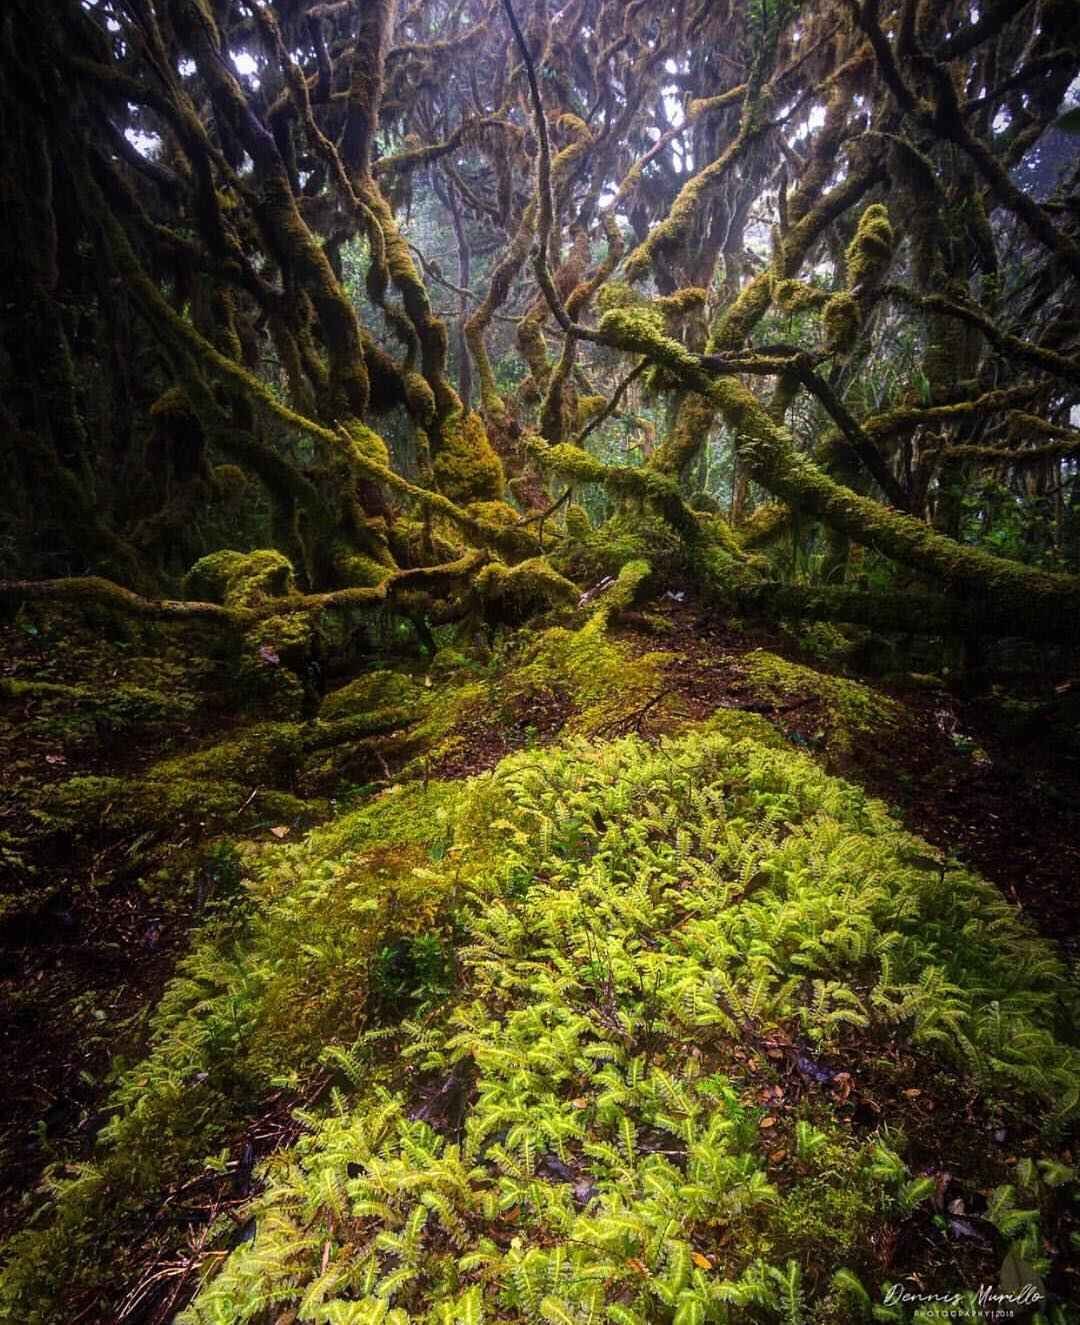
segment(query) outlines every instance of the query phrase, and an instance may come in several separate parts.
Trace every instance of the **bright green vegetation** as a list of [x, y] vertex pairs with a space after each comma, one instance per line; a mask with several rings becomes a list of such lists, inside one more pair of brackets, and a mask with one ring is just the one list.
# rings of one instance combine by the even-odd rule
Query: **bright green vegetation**
[[[852, 1127], [835, 1076], [855, 1082], [918, 1062], [921, 1083], [991, 1091], [1001, 1116], [1044, 1116], [1047, 1142], [1080, 1111], [1080, 1052], [1074, 1043], [1075, 997], [1064, 965], [983, 880], [943, 862], [855, 786], [829, 776], [760, 717], [721, 713], [655, 743], [597, 733], [653, 693], [659, 660], [633, 659], [604, 629], [648, 569], [630, 566], [582, 627], [544, 632], [508, 674], [524, 694], [558, 676], [572, 694], [580, 732], [547, 749], [520, 751], [468, 781], [405, 780], [294, 842], [229, 847], [225, 886], [156, 1012], [150, 1054], [119, 1078], [93, 1163], [53, 1169], [47, 1205], [5, 1248], [0, 1317], [36, 1325], [55, 1320], [71, 1288], [122, 1276], [164, 1188], [228, 1169], [232, 1141], [276, 1093], [300, 1106], [301, 1136], [266, 1159], [251, 1207], [213, 1223], [202, 1243], [201, 1290], [180, 1318], [185, 1324], [409, 1322], [834, 1322], [933, 1318], [880, 1306], [883, 1284], [914, 1267], [880, 1268], [870, 1248], [906, 1221], [930, 1221], [934, 1180], [911, 1164], [901, 1112], [878, 1129]], [[1046, 1268], [1039, 1209], [1076, 1181], [1072, 1170], [1038, 1150], [985, 1164], [996, 1261], [1012, 1246], [1033, 1273]], [[413, 699], [426, 685], [383, 671], [340, 691], [324, 716], [339, 723]], [[485, 682], [451, 675], [427, 702], [441, 732], [467, 695], [482, 703]], [[750, 656], [757, 684], [807, 684], [766, 654]], [[823, 698], [859, 722], [863, 699], [839, 683]], [[220, 778], [227, 746], [176, 763]]]
[[763, 650], [754, 650], [746, 655], [740, 664], [752, 693], [782, 703], [786, 700], [803, 701], [812, 700], [819, 706], [823, 723], [824, 749], [833, 761], [842, 760], [851, 754], [855, 741], [884, 737], [897, 730], [903, 716], [900, 705], [858, 681], [794, 663]]

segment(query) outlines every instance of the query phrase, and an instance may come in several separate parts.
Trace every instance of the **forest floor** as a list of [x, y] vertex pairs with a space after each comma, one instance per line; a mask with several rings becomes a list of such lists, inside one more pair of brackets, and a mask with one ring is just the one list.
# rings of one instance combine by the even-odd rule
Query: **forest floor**
[[[45, 1164], [88, 1156], [108, 1115], [102, 1108], [111, 1087], [146, 1048], [149, 1017], [205, 909], [205, 853], [174, 892], [146, 883], [147, 844], [143, 832], [50, 834], [39, 857], [16, 846], [33, 835], [34, 797], [26, 792], [77, 777], [137, 779], [161, 755], [221, 741], [236, 725], [215, 663], [202, 663], [175, 713], [164, 703], [130, 727], [110, 728], [98, 712], [76, 730], [54, 718], [61, 691], [6, 692], [0, 700], [0, 757], [8, 775], [0, 801], [0, 867], [6, 875], [0, 919], [0, 1050], [10, 1088], [0, 1093], [0, 1239], [24, 1222]], [[891, 707], [883, 724], [872, 714], [839, 732], [832, 678], [855, 675], [814, 661], [793, 631], [722, 620], [709, 606], [668, 596], [612, 626], [612, 635], [640, 657], [663, 651], [662, 685], [595, 735], [607, 739], [634, 732], [648, 741], [669, 729], [672, 719], [698, 721], [723, 708], [760, 713], [792, 745], [883, 801], [947, 860], [976, 869], [1073, 962], [1080, 953], [1080, 752], [1059, 741], [1040, 716], [1079, 681], [1067, 674], [997, 678], [970, 695], [935, 678], [859, 679]], [[981, 1107], [972, 1096], [960, 1101], [911, 1084], [920, 1074], [914, 1059], [888, 1081], [864, 1080], [848, 1108], [857, 1122], [870, 1127], [899, 1108], [916, 1131], [922, 1167], [941, 1175], [938, 1206], [949, 1199], [950, 1168], [988, 1143], [985, 1136], [960, 1140]], [[424, 775], [459, 780], [490, 769], [513, 751], [547, 745], [559, 736], [573, 706], [556, 685], [526, 701], [510, 700], [494, 720], [488, 707], [471, 708], [456, 716], [453, 737]], [[74, 647], [11, 623], [0, 626], [0, 680], [58, 687], [125, 684], [142, 694], [152, 679], [137, 649], [120, 650], [112, 676], [107, 674], [109, 651], [95, 641]], [[151, 844], [153, 864], [182, 857], [207, 829], [182, 816]], [[292, 1097], [283, 1092], [262, 1118], [263, 1151], [291, 1131]], [[246, 802], [243, 837], [293, 832], [271, 809], [253, 820]], [[1009, 1150], [1016, 1135], [1001, 1128], [990, 1137], [990, 1146]], [[71, 1320], [101, 1320], [92, 1303]], [[168, 676], [157, 679], [153, 695], [170, 694]], [[189, 675], [190, 657], [173, 660], [178, 674]]]

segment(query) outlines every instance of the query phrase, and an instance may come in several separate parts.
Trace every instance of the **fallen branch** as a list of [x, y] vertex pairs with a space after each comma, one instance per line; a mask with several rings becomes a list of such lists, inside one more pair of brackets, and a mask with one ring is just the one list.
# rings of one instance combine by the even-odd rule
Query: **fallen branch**
[[107, 606], [128, 615], [166, 621], [198, 619], [240, 630], [263, 618], [344, 608], [376, 608], [392, 600], [399, 591], [426, 587], [458, 578], [468, 578], [490, 559], [484, 552], [473, 551], [450, 563], [393, 572], [377, 586], [353, 587], [322, 593], [269, 598], [253, 608], [240, 608], [193, 600], [147, 599], [103, 577], [72, 577], [49, 580], [0, 580], [0, 604], [19, 604], [31, 601]]

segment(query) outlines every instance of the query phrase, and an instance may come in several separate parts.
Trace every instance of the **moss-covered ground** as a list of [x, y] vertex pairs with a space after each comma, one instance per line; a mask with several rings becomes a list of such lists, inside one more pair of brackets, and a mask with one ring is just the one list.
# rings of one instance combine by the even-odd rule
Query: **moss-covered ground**
[[[1016, 824], [991, 791], [1003, 777], [1018, 805], [1042, 792], [1001, 761], [1043, 710], [1031, 695], [995, 704], [999, 729], [971, 735], [939, 676], [882, 687], [841, 668], [850, 640], [746, 634], [671, 596], [649, 599], [648, 568], [631, 562], [613, 584], [524, 631], [448, 644], [435, 657], [364, 658], [318, 693], [265, 658], [265, 694], [245, 692], [251, 659], [199, 659], [181, 638], [114, 638], [58, 616], [8, 624], [0, 736], [13, 775], [4, 798], [6, 1040], [27, 1080], [4, 1136], [9, 1228], [0, 1273], [0, 1320], [365, 1325], [378, 1322], [909, 1322], [949, 1318], [898, 1292], [961, 1294], [951, 1308], [979, 1321], [978, 1291], [1027, 1284], [1047, 1321], [1067, 1321], [1079, 1293], [1075, 1122], [1080, 1106], [1076, 976], [1052, 937], [1045, 893], [1024, 897]], [[1060, 856], [1037, 877], [1067, 885], [1070, 807], [1049, 802], [1042, 843]], [[38, 1035], [57, 1049], [69, 1077], [51, 1075], [25, 1043]], [[991, 816], [965, 837], [959, 815]]]

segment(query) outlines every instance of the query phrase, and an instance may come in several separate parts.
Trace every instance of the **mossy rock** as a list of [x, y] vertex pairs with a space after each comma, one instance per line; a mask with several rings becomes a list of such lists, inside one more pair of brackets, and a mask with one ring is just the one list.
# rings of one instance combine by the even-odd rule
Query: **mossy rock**
[[197, 751], [172, 758], [154, 765], [148, 776], [170, 780], [206, 779], [217, 781], [247, 781], [256, 786], [287, 779], [295, 769], [303, 747], [303, 728], [295, 723], [261, 723], [247, 728], [225, 740]]
[[576, 604], [580, 596], [577, 586], [554, 570], [546, 558], [536, 557], [509, 567], [499, 562], [490, 562], [477, 574], [473, 588], [489, 621], [505, 624], [520, 624], [539, 613], [559, 608], [570, 608]]
[[263, 549], [250, 552], [223, 550], [209, 555], [196, 562], [184, 580], [183, 591], [185, 598], [211, 602], [238, 608], [254, 608], [266, 600], [286, 596], [295, 589], [293, 566], [284, 555], [273, 549]]
[[325, 697], [319, 711], [319, 719], [331, 722], [388, 709], [406, 708], [417, 705], [422, 698], [421, 688], [412, 677], [396, 671], [380, 670], [364, 674]]

